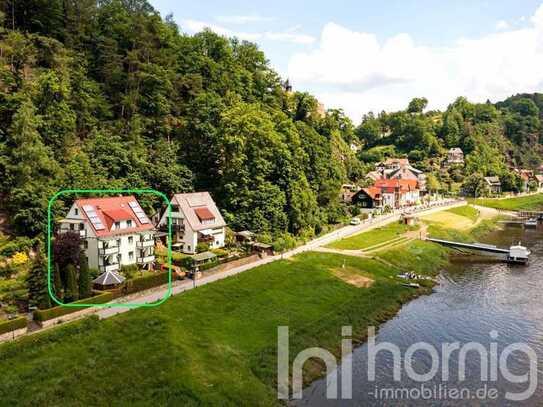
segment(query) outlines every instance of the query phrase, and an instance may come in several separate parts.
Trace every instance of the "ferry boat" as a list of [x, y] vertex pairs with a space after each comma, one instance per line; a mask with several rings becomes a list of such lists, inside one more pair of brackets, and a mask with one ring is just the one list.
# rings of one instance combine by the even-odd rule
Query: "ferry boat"
[[524, 248], [519, 241], [518, 245], [512, 245], [509, 249], [509, 253], [506, 258], [507, 262], [511, 263], [522, 264], [526, 264], [531, 253], [531, 251], [525, 247]]

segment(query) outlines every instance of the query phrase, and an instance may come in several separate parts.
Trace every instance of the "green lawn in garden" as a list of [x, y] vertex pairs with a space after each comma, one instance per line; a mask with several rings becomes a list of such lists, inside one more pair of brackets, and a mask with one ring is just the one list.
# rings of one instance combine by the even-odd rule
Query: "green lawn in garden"
[[[324, 253], [305, 253], [288, 260], [277, 261], [171, 298], [158, 308], [140, 309], [102, 321], [91, 319], [74, 323], [0, 346], [0, 400], [6, 405], [100, 405], [106, 400], [112, 405], [239, 405], [240, 399], [247, 406], [279, 405], [275, 390], [277, 326], [289, 325], [291, 360], [300, 350], [313, 346], [322, 346], [338, 354], [342, 325], [352, 325], [355, 337], [363, 338], [368, 325], [375, 325], [393, 316], [402, 304], [423, 291], [401, 287], [393, 277], [398, 271], [374, 260]], [[334, 270], [346, 270], [351, 274], [359, 272], [375, 281], [370, 288], [358, 288], [335, 276]], [[323, 372], [318, 364], [306, 363], [306, 379], [314, 378]]]
[[367, 231], [361, 233], [332, 243], [325, 247], [344, 250], [352, 250], [365, 249], [385, 242], [396, 238], [410, 230], [416, 230], [418, 227], [411, 227], [404, 224], [400, 224], [399, 222], [395, 222], [388, 225]]
[[543, 193], [534, 195], [504, 199], [493, 199], [489, 198], [469, 199], [470, 203], [477, 205], [490, 207], [492, 208], [508, 210], [515, 210], [538, 211], [543, 210]]

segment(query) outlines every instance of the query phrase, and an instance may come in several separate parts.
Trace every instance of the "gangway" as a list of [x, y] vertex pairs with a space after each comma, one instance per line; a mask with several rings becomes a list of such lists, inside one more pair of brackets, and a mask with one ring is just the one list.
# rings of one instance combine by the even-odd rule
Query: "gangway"
[[500, 248], [496, 246], [482, 243], [467, 243], [450, 241], [441, 239], [427, 238], [426, 240], [446, 246], [464, 249], [466, 249], [505, 255], [505, 261], [513, 263], [520, 263], [525, 264], [528, 260], [528, 258], [531, 253], [528, 249], [520, 244], [516, 245], [512, 245], [509, 249]]

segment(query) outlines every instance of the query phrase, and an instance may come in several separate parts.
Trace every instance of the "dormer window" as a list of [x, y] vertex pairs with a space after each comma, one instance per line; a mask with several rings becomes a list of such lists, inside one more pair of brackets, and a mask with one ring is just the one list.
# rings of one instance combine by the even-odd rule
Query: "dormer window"
[[115, 229], [120, 229], [120, 222], [118, 221], [113, 225], [115, 225]]
[[132, 227], [132, 220], [128, 219], [130, 220], [127, 220], [127, 227], [130, 228]]
[[211, 211], [206, 207], [201, 207], [194, 209], [195, 214], [203, 225], [207, 225], [214, 224], [215, 222], [215, 217]]
[[77, 215], [79, 214], [78, 209], [79, 208], [74, 208], [74, 214]]

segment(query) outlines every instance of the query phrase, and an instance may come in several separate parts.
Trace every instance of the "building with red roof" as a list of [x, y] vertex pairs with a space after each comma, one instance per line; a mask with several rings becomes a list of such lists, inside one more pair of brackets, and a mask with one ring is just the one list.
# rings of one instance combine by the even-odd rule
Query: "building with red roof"
[[155, 228], [134, 196], [126, 196], [80, 199], [75, 201], [64, 219], [60, 221], [59, 233], [74, 232], [79, 233], [83, 241], [83, 247], [89, 263], [89, 267], [97, 269], [103, 273], [118, 271], [122, 265], [138, 264], [146, 268], [155, 261], [154, 250], [154, 244]]

